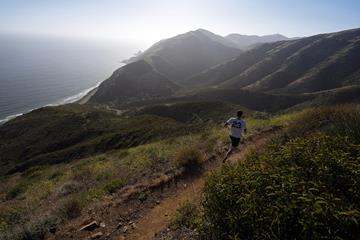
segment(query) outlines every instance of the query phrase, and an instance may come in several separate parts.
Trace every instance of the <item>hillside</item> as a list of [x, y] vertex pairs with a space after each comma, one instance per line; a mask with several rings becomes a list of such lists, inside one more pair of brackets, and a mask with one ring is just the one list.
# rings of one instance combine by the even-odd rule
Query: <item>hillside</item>
[[[358, 163], [359, 149], [359, 106], [353, 105], [310, 109], [271, 116], [266, 114], [260, 114], [254, 119], [251, 111], [245, 110], [249, 131], [245, 137], [241, 152], [235, 153], [224, 166], [221, 162], [227, 143], [227, 130], [209, 122], [213, 118], [229, 117], [236, 106], [214, 103], [194, 103], [146, 108], [130, 121], [143, 117], [148, 122], [150, 115], [156, 119], [144, 131], [163, 131], [155, 126], [165, 126], [159, 119], [169, 122], [179, 121], [188, 123], [198, 122], [200, 118], [192, 118], [196, 112], [204, 120], [191, 131], [187, 126], [186, 131], [177, 135], [172, 132], [182, 125], [178, 122], [175, 127], [163, 130], [171, 134], [153, 138], [143, 144], [129, 145], [119, 149], [109, 149], [104, 154], [98, 153], [54, 164], [36, 165], [22, 172], [3, 176], [0, 187], [0, 238], [13, 240], [31, 236], [31, 239], [83, 239], [87, 238], [112, 239], [194, 239], [231, 239], [223, 236], [237, 236], [256, 238], [273, 239], [273, 237], [306, 239], [307, 234], [312, 233], [319, 237], [339, 236], [348, 239], [357, 239], [359, 215]], [[81, 116], [100, 112], [83, 106], [71, 105], [60, 108], [46, 108], [41, 111], [66, 112]], [[98, 120], [89, 119], [95, 126], [109, 117]], [[114, 119], [127, 119], [108, 112]], [[25, 117], [39, 121], [34, 117], [39, 111]], [[89, 223], [93, 224], [86, 230], [79, 230]], [[277, 228], [272, 224], [275, 216]], [[162, 115], [166, 118], [158, 118], [153, 116]], [[135, 127], [127, 124], [126, 129]], [[205, 108], [209, 112], [201, 112]], [[222, 116], [216, 116], [217, 111]]]
[[359, 84], [359, 78], [360, 64], [357, 60], [360, 55], [360, 29], [354, 29], [335, 33], [323, 34], [294, 40], [271, 43], [267, 43], [250, 50], [243, 53], [237, 58], [228, 62], [212, 68], [202, 73], [187, 80], [186, 84], [190, 86], [216, 86], [222, 88], [241, 88], [261, 92], [292, 93], [307, 93], [336, 88], [350, 85]]
[[[199, 99], [203, 101], [211, 101], [216, 97], [221, 97], [217, 100], [232, 102], [237, 99], [236, 103], [256, 110], [278, 110], [293, 106], [312, 97], [306, 96], [301, 94], [317, 93], [322, 91], [359, 85], [360, 62], [356, 60], [360, 57], [360, 29], [355, 29], [334, 33], [322, 34], [304, 38], [262, 44], [247, 51], [243, 51], [233, 47], [229, 40], [205, 30], [199, 29], [168, 39], [162, 40], [137, 57], [132, 59], [129, 64], [115, 71], [113, 75], [102, 83], [96, 90], [87, 96], [90, 103], [112, 106], [124, 110], [128, 104], [151, 101], [173, 102], [175, 98], [190, 101]], [[262, 102], [260, 94], [268, 94], [272, 95], [264, 103], [272, 106], [259, 107], [252, 103], [258, 99]], [[280, 36], [268, 36], [265, 41], [277, 40]], [[275, 95], [291, 101], [283, 101], [279, 104], [271, 100], [282, 98]], [[224, 96], [225, 92], [229, 92], [229, 96]]]
[[33, 166], [48, 164], [55, 164], [63, 162], [68, 162], [82, 157], [104, 152], [113, 149], [126, 148], [157, 140], [163, 137], [180, 135], [192, 129], [192, 126], [186, 126], [169, 118], [163, 118], [152, 115], [139, 115], [134, 118], [126, 118], [109, 111], [96, 109], [82, 105], [73, 104], [56, 107], [47, 107], [36, 110], [10, 121], [5, 124], [0, 126], [0, 135], [2, 136], [0, 140], [0, 165], [1, 163], [0, 175], [9, 172], [23, 171]]
[[[196, 240], [205, 239], [329, 239], [337, 238], [348, 239], [358, 239], [360, 235], [359, 226], [359, 188], [356, 184], [360, 181], [359, 168], [360, 117], [358, 105], [344, 105], [336, 107], [315, 108], [294, 112], [276, 117], [269, 121], [283, 124], [284, 128], [276, 134], [268, 137], [267, 141], [259, 141], [251, 142], [252, 150], [246, 144], [249, 140], [243, 145], [241, 152], [234, 154], [228, 162], [209, 174], [203, 183], [196, 181], [194, 185], [202, 185], [202, 191], [198, 192], [197, 196], [189, 197], [180, 202], [172, 218], [166, 221], [168, 229], [163, 228], [156, 240], [165, 239], [192, 239]], [[267, 121], [263, 121], [260, 125], [264, 125]]]
[[101, 83], [94, 93], [91, 94], [89, 101], [93, 103], [97, 103], [101, 104], [105, 103], [109, 105], [115, 105], [120, 103], [124, 103], [135, 100], [164, 97], [172, 95], [180, 87], [171, 81], [166, 77], [153, 69], [152, 66], [143, 60], [140, 60], [126, 65], [115, 71], [108, 79]]
[[241, 50], [232, 45], [232, 43], [221, 37], [205, 30], [200, 29], [195, 31], [191, 31], [168, 39], [162, 40], [152, 46], [143, 53], [129, 61], [132, 62], [143, 59], [152, 65], [156, 70], [175, 82], [177, 82], [199, 73], [204, 70], [218, 64], [238, 56], [241, 52]]

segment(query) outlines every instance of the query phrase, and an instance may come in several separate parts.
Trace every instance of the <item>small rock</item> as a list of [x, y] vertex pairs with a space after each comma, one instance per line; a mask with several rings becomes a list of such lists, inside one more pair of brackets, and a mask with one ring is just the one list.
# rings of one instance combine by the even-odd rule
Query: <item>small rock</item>
[[107, 225], [103, 222], [101, 222], [100, 225], [100, 227], [105, 228], [106, 226]]
[[159, 199], [158, 201], [157, 199], [156, 204], [159, 205], [160, 203]]
[[134, 230], [136, 228], [136, 224], [134, 223], [132, 223], [131, 226]]
[[126, 226], [124, 226], [122, 232], [125, 233], [128, 231], [128, 227]]
[[164, 216], [167, 217], [168, 215], [168, 213], [165, 213]]
[[91, 239], [97, 239], [103, 236], [104, 234], [102, 232], [98, 232], [96, 233], [92, 235], [91, 234]]
[[98, 226], [98, 223], [96, 221], [92, 221], [92, 222], [80, 228], [80, 231], [91, 231], [95, 230]]

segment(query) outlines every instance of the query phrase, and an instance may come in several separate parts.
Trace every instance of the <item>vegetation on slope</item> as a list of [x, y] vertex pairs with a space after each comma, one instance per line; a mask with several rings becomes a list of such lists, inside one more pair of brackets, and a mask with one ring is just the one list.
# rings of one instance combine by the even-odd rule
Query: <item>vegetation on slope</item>
[[185, 103], [179, 103], [164, 105], [156, 105], [145, 107], [140, 110], [138, 114], [149, 114], [158, 116], [163, 117], [171, 118], [177, 121], [186, 123], [195, 122], [208, 122], [206, 124], [223, 122], [228, 115], [235, 113], [239, 109], [245, 109], [237, 105], [232, 104], [223, 102], [187, 102]]
[[24, 170], [32, 166], [42, 164], [50, 164], [68, 161], [93, 154], [104, 152], [111, 149], [132, 147], [165, 137], [180, 135], [188, 132], [192, 130], [192, 126], [186, 126], [172, 119], [146, 115], [140, 115], [135, 118], [128, 118], [125, 116], [120, 116], [110, 111], [96, 109], [88, 106], [72, 104], [56, 107], [47, 107], [36, 110], [8, 122], [0, 127], [0, 153], [1, 173], [20, 171]]
[[187, 80], [186, 83], [190, 86], [208, 87], [213, 86], [225, 88], [241, 88], [260, 92], [293, 93], [308, 93], [358, 84], [360, 64], [356, 59], [359, 58], [359, 42], [360, 29], [353, 29], [336, 33], [323, 34], [294, 40], [271, 43], [264, 44], [243, 53], [237, 58], [207, 70]]
[[180, 88], [165, 76], [154, 70], [150, 64], [143, 60], [139, 60], [139, 61], [128, 64], [115, 71], [108, 79], [101, 83], [97, 89], [90, 98], [89, 101], [92, 103], [111, 105], [123, 104], [130, 101], [153, 98], [166, 97], [171, 95]]
[[[194, 113], [192, 108], [204, 110], [202, 118], [187, 119], [186, 125], [175, 118], [155, 116], [155, 113], [119, 116], [110, 111], [74, 104], [57, 107], [48, 107], [37, 110], [9, 122], [0, 128], [7, 141], [2, 143], [2, 159], [8, 159], [14, 165], [25, 161], [28, 165], [11, 169], [23, 171], [1, 176], [0, 185], [0, 239], [42, 239], [50, 232], [54, 232], [61, 224], [80, 216], [89, 205], [101, 200], [103, 196], [117, 194], [124, 186], [133, 185], [142, 181], [174, 175], [200, 167], [205, 158], [204, 153], [212, 152], [217, 142], [227, 140], [225, 131], [218, 131], [218, 128], [213, 129], [215, 125], [231, 115], [236, 107], [230, 104], [214, 103], [207, 108], [207, 103], [193, 103], [183, 106], [183, 113], [188, 116]], [[220, 109], [225, 106], [220, 115], [210, 112], [211, 106], [219, 106], [215, 109]], [[23, 155], [21, 151], [26, 144], [29, 150]], [[213, 122], [208, 121], [210, 116], [216, 117]], [[42, 157], [43, 161], [30, 161]], [[145, 192], [140, 198], [147, 197]], [[67, 153], [62, 156], [59, 152]], [[115, 137], [119, 135], [124, 138]]]
[[182, 222], [188, 227], [196, 228], [202, 230], [204, 239], [358, 239], [360, 235], [359, 227], [360, 215], [360, 187], [360, 165], [359, 161], [360, 151], [360, 121], [359, 106], [353, 105], [310, 109], [293, 115], [283, 133], [270, 141], [265, 149], [253, 153], [245, 161], [223, 167], [220, 171], [209, 176], [205, 188], [201, 206], [196, 207], [198, 214], [188, 219], [184, 216], [177, 216], [177, 223]]
[[[120, 198], [120, 192], [126, 186], [132, 186], [152, 180], [165, 179], [170, 176], [189, 171], [194, 167], [200, 166], [206, 157], [204, 153], [210, 153], [213, 149], [218, 140], [218, 132], [210, 130], [200, 134], [192, 134], [180, 137], [171, 137], [160, 141], [126, 149], [108, 151], [106, 153], [55, 165], [34, 166], [23, 172], [1, 177], [0, 185], [0, 239], [12, 240], [23, 239], [43, 239], [47, 235], [56, 231], [62, 224], [79, 217], [85, 212], [89, 210], [91, 205], [104, 200], [104, 196], [111, 195], [115, 198]], [[143, 200], [147, 198], [147, 192], [143, 192], [139, 195], [139, 199]]]

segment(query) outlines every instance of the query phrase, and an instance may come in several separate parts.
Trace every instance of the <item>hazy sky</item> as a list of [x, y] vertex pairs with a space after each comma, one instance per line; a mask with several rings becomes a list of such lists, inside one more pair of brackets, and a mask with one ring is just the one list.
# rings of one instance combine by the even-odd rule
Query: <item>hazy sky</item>
[[148, 45], [163, 38], [169, 37], [186, 31], [204, 28], [222, 35], [235, 32], [243, 34], [253, 34], [262, 35], [276, 33], [280, 33], [290, 37], [297, 36], [305, 36], [320, 33], [360, 27], [360, 0], [240, 0], [106, 0], [0, 0], [0, 31], [23, 32], [38, 34], [45, 34], [80, 37], [108, 38], [136, 41]]

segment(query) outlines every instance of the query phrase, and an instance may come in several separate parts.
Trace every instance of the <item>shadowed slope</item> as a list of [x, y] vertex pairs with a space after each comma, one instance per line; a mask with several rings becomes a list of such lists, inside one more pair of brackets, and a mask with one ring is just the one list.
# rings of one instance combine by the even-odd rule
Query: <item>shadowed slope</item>
[[208, 70], [190, 79], [186, 83], [190, 86], [216, 86], [226, 88], [245, 88], [252, 91], [286, 93], [304, 93], [324, 90], [356, 84], [358, 83], [360, 67], [359, 61], [355, 60], [360, 57], [360, 29], [354, 29], [336, 33], [324, 34], [314, 36], [295, 40], [264, 44], [249, 51], [242, 53], [238, 58]]
[[96, 92], [90, 97], [90, 102], [104, 104], [102, 103], [111, 104], [119, 104], [136, 99], [143, 99], [161, 97], [169, 96], [175, 92], [179, 87], [168, 79], [163, 75], [153, 69], [150, 64], [149, 64], [143, 60], [139, 60], [139, 61], [131, 63], [115, 71], [110, 78], [101, 83]]

